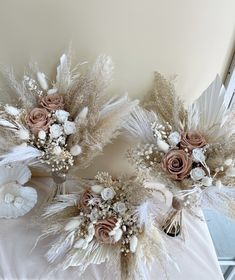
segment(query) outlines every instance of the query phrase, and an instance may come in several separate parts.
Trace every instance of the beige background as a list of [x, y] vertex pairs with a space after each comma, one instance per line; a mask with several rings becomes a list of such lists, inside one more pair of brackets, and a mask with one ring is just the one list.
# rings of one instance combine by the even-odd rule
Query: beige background
[[[0, 62], [14, 65], [17, 74], [21, 74], [30, 57], [37, 59], [42, 69], [48, 74], [52, 74], [60, 55], [67, 47], [71, 40], [73, 44], [74, 56], [79, 61], [87, 60], [92, 62], [98, 54], [103, 53], [111, 55], [115, 63], [116, 70], [111, 91], [120, 94], [126, 91], [133, 97], [142, 97], [151, 87], [153, 79], [153, 71], [157, 70], [167, 75], [178, 74], [177, 91], [189, 102], [201, 93], [218, 73], [224, 77], [233, 52], [233, 48], [235, 41], [235, 0], [112, 0], [0, 0]], [[119, 163], [115, 158], [122, 152], [115, 148], [116, 153], [109, 153], [111, 148], [108, 148], [109, 163], [113, 162], [113, 169], [118, 169]], [[6, 98], [2, 90], [1, 99]], [[102, 169], [102, 161], [98, 161]]]

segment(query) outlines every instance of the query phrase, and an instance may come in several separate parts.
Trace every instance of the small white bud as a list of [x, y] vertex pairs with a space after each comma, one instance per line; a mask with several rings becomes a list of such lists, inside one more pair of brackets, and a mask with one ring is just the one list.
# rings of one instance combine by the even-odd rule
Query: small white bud
[[157, 145], [160, 151], [161, 151], [165, 153], [167, 153], [169, 149], [169, 145], [163, 140], [159, 139], [157, 139]]
[[113, 237], [115, 242], [118, 242], [121, 238], [123, 233], [121, 229], [119, 227], [118, 230], [117, 228]]
[[70, 152], [72, 156], [79, 156], [77, 155], [81, 154], [82, 150], [80, 146], [79, 145], [75, 145], [71, 147]]
[[44, 140], [46, 137], [46, 132], [42, 130], [40, 131], [39, 131], [38, 135], [39, 139]]
[[78, 116], [79, 120], [84, 120], [86, 117], [88, 113], [88, 107], [84, 107], [81, 111]]
[[48, 85], [45, 74], [41, 72], [37, 72], [37, 79], [40, 85], [43, 90], [47, 90], [48, 89]]
[[47, 92], [48, 95], [51, 95], [57, 93], [58, 89], [56, 88], [51, 88], [53, 89], [49, 89]]
[[212, 185], [213, 179], [210, 177], [205, 176], [202, 180], [202, 184], [207, 187], [211, 186]]
[[60, 146], [56, 146], [55, 148], [54, 146], [53, 153], [56, 155], [60, 155], [62, 151], [61, 147]]
[[133, 253], [135, 253], [137, 248], [138, 242], [138, 238], [136, 236], [132, 236], [131, 240], [130, 241], [130, 251]]

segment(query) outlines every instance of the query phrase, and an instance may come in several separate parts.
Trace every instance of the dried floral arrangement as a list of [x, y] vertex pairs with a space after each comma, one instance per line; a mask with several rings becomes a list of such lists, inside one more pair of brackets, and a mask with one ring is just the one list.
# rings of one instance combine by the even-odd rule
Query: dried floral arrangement
[[77, 266], [76, 272], [78, 277], [82, 275], [86, 269], [91, 264], [98, 264], [105, 263], [107, 273], [111, 270], [113, 279], [149, 279], [149, 273], [153, 262], [159, 260], [160, 264], [170, 259], [167, 253], [161, 233], [158, 229], [155, 217], [158, 210], [153, 194], [155, 190], [144, 186], [144, 178], [129, 177], [113, 178], [107, 173], [103, 172], [97, 175], [94, 180], [78, 180], [68, 184], [76, 184], [76, 192], [64, 195], [57, 196], [54, 201], [45, 209], [44, 216], [45, 220], [43, 233], [39, 239], [54, 236], [54, 240], [52, 245], [46, 255], [49, 262], [55, 264], [54, 270], [59, 269], [65, 270], [69, 267]]
[[135, 165], [139, 171], [148, 173], [166, 186], [173, 193], [172, 207], [162, 222], [162, 227], [168, 235], [175, 236], [182, 233], [182, 214], [184, 209], [197, 216], [196, 207], [200, 205], [211, 207], [222, 212], [231, 218], [235, 218], [235, 102], [232, 102], [233, 93], [225, 89], [218, 76], [196, 101], [195, 101], [186, 109], [182, 101], [176, 94], [173, 84], [158, 73], [156, 73], [154, 87], [151, 97], [143, 103], [143, 107], [137, 107], [125, 126], [126, 132], [138, 139], [139, 145], [128, 152], [128, 157]]
[[74, 166], [78, 168], [87, 167], [97, 154], [102, 152], [103, 147], [118, 135], [121, 127], [127, 116], [135, 105], [137, 101], [129, 101], [127, 95], [120, 97], [110, 97], [107, 93], [106, 89], [111, 80], [113, 69], [112, 60], [107, 56], [99, 56], [93, 67], [86, 72], [81, 70], [81, 63], [72, 68], [71, 61], [71, 52], [61, 55], [55, 81], [51, 81], [44, 73], [40, 72], [36, 64], [32, 64], [24, 76], [22, 81], [17, 81], [11, 69], [4, 68], [3, 73], [6, 77], [12, 90], [16, 95], [19, 102], [16, 106], [8, 105], [1, 105], [0, 112], [0, 165], [10, 164], [14, 162], [22, 162], [31, 166], [44, 167], [51, 172], [56, 183], [60, 185], [65, 181], [68, 170]]

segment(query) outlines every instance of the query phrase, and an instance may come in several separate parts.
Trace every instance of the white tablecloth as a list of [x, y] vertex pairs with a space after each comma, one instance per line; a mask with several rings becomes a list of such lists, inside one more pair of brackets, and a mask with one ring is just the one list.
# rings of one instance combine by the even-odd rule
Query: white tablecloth
[[[30, 252], [37, 238], [40, 234], [40, 230], [38, 226], [34, 224], [31, 218], [38, 211], [41, 202], [46, 196], [48, 191], [49, 179], [45, 178], [38, 178], [33, 180], [33, 184], [38, 191], [39, 201], [37, 205], [30, 213], [23, 217], [15, 220], [0, 220], [0, 279], [10, 280], [17, 279], [21, 280], [42, 279], [70, 279], [78, 279], [75, 267], [66, 271], [52, 275], [47, 272], [50, 270], [44, 255], [49, 246], [49, 240], [44, 240], [31, 252]], [[167, 272], [167, 277], [163, 269], [158, 264], [154, 265], [152, 270], [151, 279], [162, 280], [222, 280], [223, 278], [208, 229], [206, 223], [185, 214], [185, 222], [187, 230], [186, 240], [185, 244], [177, 238], [169, 238], [167, 245], [172, 256], [179, 266], [180, 272], [177, 271], [175, 267], [168, 265], [165, 268]], [[101, 280], [103, 275], [103, 265], [98, 266], [93, 266], [89, 267], [82, 279], [93, 280]], [[110, 279], [112, 279], [112, 270], [110, 273]]]

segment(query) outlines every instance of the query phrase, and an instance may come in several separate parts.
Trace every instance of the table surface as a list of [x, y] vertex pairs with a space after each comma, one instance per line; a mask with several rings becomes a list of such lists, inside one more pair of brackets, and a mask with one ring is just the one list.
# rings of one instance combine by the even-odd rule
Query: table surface
[[[39, 196], [39, 200], [37, 205], [30, 213], [23, 217], [15, 220], [1, 220], [0, 233], [0, 279], [12, 280], [15, 279], [20, 280], [43, 279], [77, 279], [76, 268], [72, 268], [66, 271], [55, 274], [49, 274], [50, 269], [44, 256], [50, 244], [48, 240], [44, 240], [31, 252], [30, 252], [35, 243], [35, 241], [40, 234], [40, 229], [38, 225], [34, 224], [32, 217], [39, 212], [43, 201], [47, 197], [51, 180], [48, 178], [36, 178], [31, 183], [37, 190]], [[223, 278], [217, 259], [217, 258], [209, 232], [206, 223], [190, 216], [185, 212], [186, 241], [184, 242], [177, 238], [168, 238], [167, 247], [173, 258], [179, 266], [180, 272], [174, 267], [167, 264], [164, 271], [156, 262], [153, 267], [151, 273], [151, 279], [166, 280], [164, 279], [173, 280], [179, 279], [182, 280], [222, 280]], [[96, 266], [95, 265], [88, 268], [82, 279], [89, 280], [98, 279], [103, 279], [103, 271], [104, 267], [102, 265]]]

